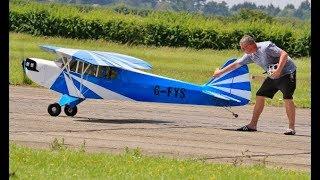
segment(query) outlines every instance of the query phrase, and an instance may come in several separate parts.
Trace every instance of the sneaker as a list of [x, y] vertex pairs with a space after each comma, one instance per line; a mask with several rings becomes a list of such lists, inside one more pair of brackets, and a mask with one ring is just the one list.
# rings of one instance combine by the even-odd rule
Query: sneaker
[[235, 130], [240, 131], [249, 131], [250, 132], [257, 131], [257, 130], [249, 127], [249, 126], [246, 125], [244, 126]]
[[286, 132], [283, 133], [286, 135], [295, 135], [296, 131], [292, 129], [287, 129]]

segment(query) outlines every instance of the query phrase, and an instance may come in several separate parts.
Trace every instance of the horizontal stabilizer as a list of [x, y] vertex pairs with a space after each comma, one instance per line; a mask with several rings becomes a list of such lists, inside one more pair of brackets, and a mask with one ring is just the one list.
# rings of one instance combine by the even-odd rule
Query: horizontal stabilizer
[[221, 99], [229, 101], [232, 100], [233, 101], [240, 102], [240, 101], [236, 99], [229, 96], [216, 93], [211, 91], [205, 90], [201, 92], [203, 92], [204, 93], [215, 97]]

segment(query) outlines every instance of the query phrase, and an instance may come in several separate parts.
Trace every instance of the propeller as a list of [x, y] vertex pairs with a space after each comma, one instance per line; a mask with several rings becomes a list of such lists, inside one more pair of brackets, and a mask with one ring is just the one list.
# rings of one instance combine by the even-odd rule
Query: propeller
[[21, 45], [19, 49], [20, 49], [21, 56], [19, 56], [23, 59], [21, 59], [22, 63], [21, 62], [22, 66], [23, 80], [23, 82], [21, 83], [29, 85], [32, 84], [32, 81], [27, 77], [25, 69], [25, 61], [26, 59], [25, 54], [25, 50], [24, 41], [22, 41], [22, 47]]

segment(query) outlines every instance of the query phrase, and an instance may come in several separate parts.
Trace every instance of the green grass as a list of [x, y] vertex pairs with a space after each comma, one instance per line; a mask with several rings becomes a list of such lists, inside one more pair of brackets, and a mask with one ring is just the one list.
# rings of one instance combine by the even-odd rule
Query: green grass
[[[55, 55], [41, 50], [37, 45], [46, 44], [55, 45], [64, 47], [116, 52], [133, 56], [144, 59], [153, 65], [153, 69], [148, 72], [160, 75], [182, 80], [198, 84], [203, 84], [209, 80], [216, 68], [221, 66], [228, 58], [240, 57], [244, 54], [240, 51], [234, 50], [223, 50], [219, 51], [209, 49], [199, 50], [184, 48], [156, 47], [138, 46], [132, 46], [108, 42], [103, 40], [84, 40], [68, 39], [52, 37], [38, 37], [25, 34], [15, 33], [9, 33], [9, 83], [17, 85], [29, 84], [27, 80], [24, 80], [21, 65], [21, 59], [28, 57], [35, 57], [55, 60]], [[310, 108], [311, 104], [311, 68], [310, 57], [305, 57], [301, 58], [294, 58], [294, 61], [298, 68], [297, 75], [297, 88], [294, 95], [294, 101], [297, 107], [305, 107]], [[272, 100], [267, 100], [267, 105], [279, 106], [283, 105], [282, 95], [279, 91]], [[254, 64], [249, 64], [250, 73], [255, 76], [262, 76], [263, 69]], [[255, 94], [262, 83], [253, 79], [252, 84], [252, 103], [255, 103]], [[31, 86], [36, 86], [33, 82]]]
[[181, 160], [156, 156], [144, 156], [139, 148], [133, 149], [126, 149], [124, 153], [119, 154], [95, 153], [88, 153], [82, 150], [61, 148], [57, 150], [52, 149], [50, 150], [38, 150], [25, 147], [10, 143], [9, 160], [9, 170], [11, 175], [11, 179], [98, 179], [187, 179], [287, 179], [310, 179], [310, 172], [287, 170], [279, 168], [267, 168], [264, 164], [259, 164], [248, 166], [239, 165], [235, 166], [231, 164], [211, 164], [203, 161], [187, 159]]

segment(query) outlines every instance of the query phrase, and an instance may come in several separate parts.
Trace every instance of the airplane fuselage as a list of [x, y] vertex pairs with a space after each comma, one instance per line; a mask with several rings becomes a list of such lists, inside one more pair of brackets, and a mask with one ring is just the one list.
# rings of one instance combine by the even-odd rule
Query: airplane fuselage
[[[35, 82], [52, 90], [71, 97], [83, 99], [132, 100], [138, 101], [183, 104], [203, 105], [222, 106], [239, 106], [247, 103], [249, 101], [245, 99], [232, 101], [229, 99], [235, 97], [241, 99], [241, 97], [236, 96], [229, 91], [230, 86], [232, 83], [221, 84], [220, 87], [216, 87], [204, 85], [198, 85], [162, 76], [157, 75], [135, 69], [130, 69], [130, 70], [113, 67], [112, 68], [116, 75], [114, 78], [103, 77], [95, 75], [91, 75], [84, 73], [78, 73], [67, 68], [67, 66], [62, 67], [52, 61], [43, 60], [42, 59], [33, 58], [26, 60], [25, 64], [28, 65], [25, 69], [27, 76]], [[223, 94], [227, 95], [227, 100], [225, 95], [223, 98]], [[227, 79], [224, 81], [228, 81], [231, 79]], [[243, 90], [235, 90], [239, 92]], [[209, 91], [209, 93], [205, 93], [205, 91]], [[30, 66], [34, 63], [33, 67]]]
[[[82, 83], [82, 91], [81, 89], [82, 94], [85, 98], [102, 99], [121, 99], [150, 102], [170, 103], [181, 104], [211, 105], [218, 105], [219, 103], [215, 102], [213, 97], [201, 92], [206, 87], [198, 85], [178, 80], [156, 75], [140, 71], [135, 71], [135, 72], [117, 68], [114, 69], [117, 73], [117, 77], [113, 79], [110, 79], [88, 75], [82, 75], [74, 72], [70, 72], [72, 79], [79, 80], [78, 82], [72, 81], [79, 90]], [[120, 95], [113, 97], [106, 93], [102, 93], [100, 92], [105, 90], [109, 90]], [[52, 89], [62, 93], [67, 93], [59, 88], [52, 87]], [[96, 91], [92, 91], [91, 83], [96, 84]], [[65, 78], [60, 75], [61, 80]], [[95, 93], [99, 90], [100, 94]], [[102, 94], [106, 94], [105, 98]], [[89, 89], [85, 88], [89, 86]]]

